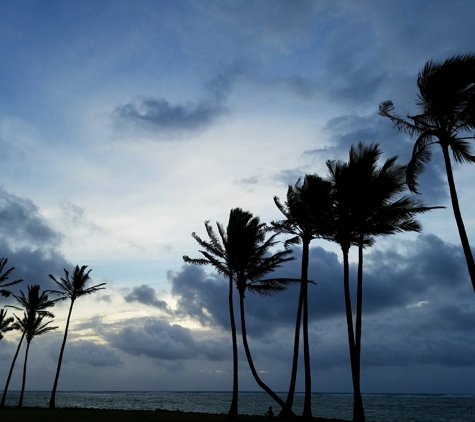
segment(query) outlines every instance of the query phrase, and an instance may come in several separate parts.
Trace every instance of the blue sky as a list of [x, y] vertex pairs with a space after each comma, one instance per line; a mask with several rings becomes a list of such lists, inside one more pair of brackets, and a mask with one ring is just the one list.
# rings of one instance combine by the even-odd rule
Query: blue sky
[[[325, 159], [346, 159], [351, 144], [379, 142], [386, 158], [397, 154], [404, 164], [411, 155], [411, 140], [393, 130], [391, 122], [377, 115], [378, 104], [391, 98], [402, 115], [415, 112], [417, 74], [426, 61], [473, 51], [475, 28], [472, 1], [235, 1], [21, 1], [0, 3], [0, 254], [17, 268], [13, 274], [26, 280], [19, 288], [35, 283], [51, 289], [47, 274], [62, 275], [62, 269], [89, 264], [94, 283], [107, 282], [107, 289], [77, 302], [59, 388], [67, 390], [229, 390], [231, 386], [231, 349], [224, 281], [211, 271], [183, 265], [182, 255], [199, 256], [192, 232], [205, 236], [204, 220], [226, 223], [230, 208], [243, 207], [267, 222], [281, 218], [272, 197], [285, 199], [286, 187], [307, 173], [325, 174]], [[366, 254], [362, 387], [364, 392], [475, 392], [473, 358], [475, 302], [450, 206], [440, 153], [437, 149], [421, 180], [422, 199], [430, 205], [448, 206], [421, 217], [424, 233], [381, 240]], [[315, 391], [352, 391], [343, 304], [341, 256], [337, 247], [326, 242], [312, 242], [310, 277], [319, 280], [312, 293], [311, 334]], [[270, 298], [248, 297], [250, 345], [266, 381], [276, 390], [286, 390], [290, 371], [292, 328], [297, 301], [295, 290]], [[60, 330], [33, 342], [27, 385], [29, 389], [51, 389], [61, 336]], [[475, 238], [475, 223], [470, 212], [475, 199], [472, 187], [473, 166], [455, 166], [455, 176], [469, 239]], [[19, 336], [11, 332], [0, 342], [0, 379], [5, 378]], [[241, 389], [257, 389], [241, 353]], [[55, 307], [59, 329], [64, 329], [66, 305]], [[298, 276], [297, 260], [280, 270], [283, 275]], [[13, 389], [20, 386], [19, 369], [12, 380]]]

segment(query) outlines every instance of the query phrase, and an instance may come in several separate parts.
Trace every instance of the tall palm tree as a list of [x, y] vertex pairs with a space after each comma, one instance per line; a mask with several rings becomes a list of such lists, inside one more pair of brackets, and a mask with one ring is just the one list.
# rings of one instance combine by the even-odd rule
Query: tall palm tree
[[[24, 312], [32, 318], [36, 315], [44, 317], [53, 318], [54, 315], [46, 309], [53, 307], [56, 301], [57, 300], [49, 300], [48, 295], [44, 292], [40, 293], [40, 285], [33, 285], [31, 286], [27, 286], [28, 290], [27, 295], [21, 290], [19, 295], [13, 295], [17, 301], [22, 306], [7, 305], [7, 306]], [[26, 333], [22, 330], [22, 334], [15, 353], [7, 378], [5, 387], [3, 392], [2, 399], [0, 403], [0, 407], [4, 407], [10, 381], [21, 346]], [[14, 329], [22, 329], [18, 322], [18, 321], [13, 324]]]
[[198, 251], [205, 257], [200, 259], [193, 259], [185, 255], [183, 258], [185, 262], [201, 266], [211, 264], [217, 271], [228, 279], [229, 285], [228, 301], [232, 339], [233, 361], [233, 380], [232, 399], [229, 411], [228, 410], [227, 420], [237, 420], [238, 416], [238, 353], [236, 328], [234, 312], [233, 293], [233, 287], [235, 271], [231, 253], [231, 247], [228, 240], [228, 233], [218, 221], [217, 225], [219, 234], [219, 239], [209, 221], [205, 221], [205, 226], [210, 242], [203, 240], [193, 231], [192, 236], [204, 250]]
[[15, 326], [11, 324], [15, 321], [13, 317], [6, 317], [7, 311], [1, 308], [0, 313], [0, 341], [3, 337], [3, 333], [10, 331], [15, 329]]
[[231, 326], [233, 341], [233, 398], [230, 410], [228, 414], [228, 419], [237, 419], [238, 374], [237, 341], [232, 292], [235, 283], [239, 294], [242, 337], [246, 355], [251, 371], [259, 386], [265, 390], [282, 408], [286, 404], [260, 379], [254, 365], [247, 340], [244, 306], [244, 299], [246, 290], [263, 295], [270, 295], [277, 291], [283, 290], [290, 279], [261, 279], [267, 274], [274, 270], [283, 263], [294, 258], [287, 256], [291, 251], [285, 250], [269, 256], [268, 250], [277, 244], [274, 235], [266, 240], [267, 227], [250, 213], [239, 208], [231, 209], [228, 225], [226, 229], [218, 222], [219, 239], [207, 220], [205, 225], [210, 241], [204, 241], [194, 233], [192, 235], [203, 249], [199, 251], [204, 257], [200, 259], [192, 259], [187, 256], [183, 257], [186, 262], [198, 265], [213, 265], [218, 272], [226, 276], [229, 281], [229, 301]]
[[263, 277], [272, 272], [284, 263], [296, 258], [289, 256], [292, 251], [285, 249], [270, 256], [269, 250], [278, 244], [275, 233], [266, 239], [268, 229], [265, 223], [261, 223], [259, 218], [237, 207], [231, 211], [228, 228], [232, 226], [232, 235], [228, 239], [232, 245], [233, 254], [236, 272], [235, 282], [239, 295], [241, 331], [245, 353], [252, 373], [258, 385], [265, 391], [284, 409], [286, 403], [269, 387], [261, 380], [255, 368], [248, 343], [246, 326], [244, 301], [246, 291], [264, 296], [272, 296], [277, 292], [285, 290], [287, 284], [296, 282], [300, 283], [300, 279], [278, 278], [263, 279]]
[[26, 381], [26, 373], [29, 350], [32, 339], [53, 330], [57, 329], [59, 327], [50, 327], [49, 324], [53, 321], [50, 321], [43, 323], [44, 318], [53, 316], [51, 315], [40, 315], [37, 313], [24, 312], [23, 317], [20, 318], [14, 314], [17, 323], [26, 338], [27, 344], [25, 355], [23, 370], [22, 384], [18, 407], [21, 408], [23, 404], [24, 393]]
[[451, 158], [449, 152], [449, 148], [456, 163], [475, 163], [475, 158], [471, 146], [466, 140], [475, 138], [466, 136], [475, 130], [475, 54], [471, 53], [463, 55], [456, 55], [442, 62], [434, 61], [428, 61], [418, 75], [417, 83], [419, 90], [417, 105], [419, 113], [415, 115], [408, 115], [406, 120], [395, 113], [395, 107], [391, 101], [383, 102], [379, 108], [379, 114], [390, 119], [398, 130], [417, 138], [414, 145], [411, 159], [407, 167], [407, 183], [412, 192], [417, 193], [417, 177], [424, 171], [424, 165], [430, 161], [432, 154], [432, 146], [438, 143], [441, 148], [444, 160], [452, 206], [469, 273], [474, 291], [475, 291], [475, 263], [469, 243], [461, 213], [454, 179]]
[[13, 267], [7, 270], [2, 274], [3, 271], [9, 259], [5, 258], [0, 258], [0, 293], [3, 297], [7, 297], [10, 296], [11, 292], [7, 287], [10, 287], [19, 283], [24, 280], [20, 279], [6, 283], [8, 279], [10, 274], [15, 268], [16, 267]]
[[[347, 322], [350, 357], [354, 394], [354, 404], [353, 421], [365, 421], [360, 385], [361, 340], [363, 283], [363, 249], [373, 245], [377, 236], [386, 236], [404, 231], [420, 232], [421, 226], [414, 216], [437, 207], [427, 207], [422, 203], [407, 195], [401, 195], [405, 188], [405, 166], [396, 164], [397, 157], [390, 158], [378, 169], [377, 164], [382, 153], [377, 143], [367, 146], [359, 143], [357, 147], [351, 146], [348, 163], [326, 161], [334, 191], [334, 241], [339, 244], [343, 252], [345, 305]], [[353, 245], [358, 247], [358, 267], [356, 293], [356, 316], [354, 326], [349, 281], [349, 249]]]
[[66, 276], [58, 281], [53, 275], [49, 274], [49, 276], [56, 284], [59, 290], [48, 290], [51, 294], [59, 295], [59, 301], [63, 300], [70, 299], [70, 305], [63, 340], [60, 351], [55, 379], [49, 405], [50, 410], [55, 408], [55, 399], [62, 361], [64, 351], [67, 338], [71, 314], [76, 299], [83, 296], [92, 294], [106, 287], [102, 287], [107, 283], [101, 283], [91, 287], [86, 287], [87, 282], [90, 280], [90, 270], [86, 272], [87, 266], [85, 265], [80, 268], [76, 266], [71, 277], [66, 269], [64, 269], [65, 275]]
[[[296, 380], [298, 360], [300, 328], [302, 321], [304, 351], [305, 373], [305, 389], [303, 418], [308, 419], [312, 418], [311, 405], [311, 377], [310, 356], [308, 334], [308, 277], [309, 247], [311, 240], [320, 237], [328, 237], [329, 226], [328, 221], [331, 209], [331, 183], [314, 174], [305, 176], [303, 180], [299, 179], [295, 185], [288, 187], [286, 203], [282, 204], [277, 196], [273, 198], [277, 208], [286, 216], [285, 220], [271, 222], [272, 228], [278, 233], [289, 234], [293, 237], [286, 241], [286, 245], [302, 244], [301, 278], [300, 291], [295, 330], [293, 361], [290, 384], [284, 413], [292, 411]], [[302, 320], [302, 309], [303, 311], [303, 323]]]

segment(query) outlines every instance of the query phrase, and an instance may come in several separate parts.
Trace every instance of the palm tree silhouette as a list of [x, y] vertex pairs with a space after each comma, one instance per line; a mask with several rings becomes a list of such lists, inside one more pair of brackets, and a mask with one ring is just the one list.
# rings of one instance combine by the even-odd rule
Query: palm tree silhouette
[[15, 268], [16, 267], [13, 267], [7, 270], [2, 274], [1, 274], [3, 271], [9, 259], [5, 258], [0, 258], [0, 294], [4, 297], [6, 297], [10, 296], [11, 292], [10, 290], [5, 288], [18, 284], [24, 280], [20, 279], [11, 282], [5, 283], [8, 279], [10, 274]]
[[449, 152], [449, 147], [452, 151], [453, 160], [458, 163], [475, 163], [475, 158], [471, 146], [466, 140], [474, 138], [465, 136], [475, 129], [475, 53], [462, 55], [456, 55], [442, 62], [434, 61], [428, 61], [419, 73], [417, 83], [419, 90], [417, 105], [419, 109], [419, 114], [413, 115], [407, 115], [407, 119], [403, 119], [395, 113], [395, 107], [391, 101], [383, 102], [379, 107], [379, 115], [390, 118], [398, 130], [406, 133], [412, 137], [417, 137], [413, 149], [412, 157], [407, 167], [407, 183], [412, 192], [417, 193], [417, 178], [424, 170], [424, 165], [430, 161], [432, 154], [431, 147], [438, 143], [442, 150], [453, 211], [467, 264], [472, 286], [475, 292], [475, 264], [461, 214], [453, 173], [452, 164]]
[[[327, 160], [327, 165], [333, 185], [334, 215], [334, 241], [340, 245], [343, 254], [344, 270], [344, 292], [354, 396], [353, 421], [364, 421], [365, 417], [360, 385], [361, 340], [363, 283], [363, 249], [373, 245], [377, 236], [385, 236], [405, 231], [421, 232], [421, 226], [414, 216], [438, 207], [427, 207], [421, 202], [407, 195], [401, 196], [405, 188], [405, 166], [396, 164], [397, 156], [386, 160], [382, 166], [378, 168], [377, 163], [382, 153], [378, 144], [363, 145], [359, 143], [357, 147], [351, 146], [348, 163]], [[358, 247], [358, 265], [356, 295], [356, 315], [354, 327], [349, 280], [349, 249], [353, 245]]]
[[48, 290], [48, 292], [59, 296], [58, 301], [70, 299], [70, 305], [63, 340], [60, 351], [55, 379], [49, 405], [50, 410], [55, 408], [55, 399], [62, 361], [64, 351], [67, 338], [71, 314], [75, 300], [83, 296], [95, 293], [97, 291], [106, 288], [102, 287], [107, 283], [101, 283], [91, 287], [86, 288], [86, 284], [90, 279], [89, 273], [92, 271], [90, 270], [86, 272], [87, 266], [85, 265], [80, 268], [76, 266], [71, 277], [66, 269], [64, 269], [65, 274], [65, 278], [60, 278], [59, 282], [53, 275], [49, 274], [49, 276], [56, 284], [59, 290]]
[[285, 216], [285, 220], [271, 222], [272, 229], [278, 233], [293, 235], [294, 236], [286, 241], [286, 246], [302, 243], [301, 279], [299, 301], [297, 312], [292, 369], [290, 384], [283, 416], [288, 412], [292, 412], [296, 381], [299, 347], [300, 328], [303, 309], [303, 335], [305, 370], [305, 386], [304, 407], [302, 417], [306, 419], [312, 419], [311, 402], [311, 377], [310, 356], [308, 334], [308, 277], [309, 247], [311, 240], [320, 237], [329, 237], [327, 231], [331, 226], [328, 221], [332, 206], [331, 195], [331, 183], [314, 174], [305, 176], [302, 182], [300, 178], [294, 186], [288, 186], [286, 204], [281, 203], [278, 197], [274, 197], [274, 201], [277, 207]]
[[[19, 295], [13, 295], [21, 307], [11, 305], [7, 305], [7, 307], [22, 311], [32, 319], [33, 319], [36, 315], [53, 319], [54, 315], [46, 309], [53, 307], [56, 301], [57, 300], [50, 300], [45, 292], [40, 293], [40, 285], [33, 285], [31, 286], [27, 286], [28, 291], [26, 296], [22, 290]], [[22, 335], [18, 344], [7, 378], [5, 387], [3, 392], [2, 399], [0, 403], [0, 407], [4, 407], [7, 393], [14, 367], [24, 338], [26, 334], [24, 330], [22, 330]], [[13, 329], [22, 329], [17, 320], [13, 325]]]
[[205, 227], [210, 241], [204, 241], [193, 231], [192, 236], [204, 250], [198, 251], [206, 258], [196, 259], [192, 259], [185, 255], [183, 258], [185, 262], [201, 266], [211, 264], [217, 271], [228, 279], [229, 283], [228, 303], [230, 315], [230, 321], [232, 337], [233, 361], [233, 379], [232, 402], [227, 416], [227, 420], [237, 420], [238, 416], [238, 356], [236, 326], [235, 322], [233, 298], [234, 267], [230, 253], [230, 247], [228, 239], [228, 234], [221, 224], [217, 223], [219, 239], [209, 221], [205, 221]]
[[15, 321], [13, 317], [6, 317], [7, 311], [1, 308], [0, 313], [0, 340], [3, 339], [3, 333], [5, 333], [9, 331], [16, 329], [14, 328], [16, 327], [11, 324]]
[[261, 380], [254, 366], [247, 339], [244, 304], [244, 299], [246, 290], [263, 295], [271, 295], [278, 291], [285, 290], [285, 284], [296, 280], [284, 279], [261, 279], [267, 274], [273, 271], [283, 263], [293, 259], [287, 255], [291, 252], [286, 249], [270, 256], [267, 250], [277, 244], [274, 234], [266, 240], [267, 228], [265, 224], [260, 222], [258, 217], [254, 217], [250, 212], [244, 211], [240, 208], [233, 208], [230, 213], [228, 225], [226, 229], [219, 223], [217, 224], [219, 235], [219, 239], [208, 220], [205, 225], [210, 241], [204, 241], [195, 233], [191, 234], [203, 249], [199, 251], [204, 257], [200, 259], [192, 259], [187, 256], [182, 257], [186, 262], [197, 265], [213, 265], [218, 272], [226, 276], [229, 281], [229, 301], [232, 337], [233, 337], [233, 397], [231, 407], [228, 413], [228, 419], [237, 419], [238, 375], [237, 342], [232, 290], [235, 282], [239, 295], [242, 337], [246, 355], [251, 371], [258, 385], [266, 391], [281, 407], [286, 406], [284, 402]]
[[29, 350], [32, 339], [58, 328], [57, 326], [51, 327], [48, 325], [53, 321], [50, 321], [43, 323], [44, 318], [50, 318], [55, 315], [40, 315], [37, 313], [24, 312], [23, 316], [21, 319], [14, 314], [17, 323], [26, 338], [27, 344], [25, 355], [23, 370], [22, 384], [18, 407], [21, 408], [23, 404], [23, 400], [26, 381], [26, 373]]

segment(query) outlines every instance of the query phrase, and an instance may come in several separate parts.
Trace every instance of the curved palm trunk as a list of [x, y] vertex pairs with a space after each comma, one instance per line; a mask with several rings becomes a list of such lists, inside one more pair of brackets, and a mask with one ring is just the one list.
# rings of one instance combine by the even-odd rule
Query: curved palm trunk
[[229, 278], [229, 294], [228, 298], [229, 302], [230, 320], [232, 335], [233, 363], [233, 381], [232, 402], [227, 416], [227, 420], [238, 420], [238, 359], [237, 338], [235, 320], [234, 314], [233, 297], [233, 280], [231, 275]]
[[18, 406], [20, 408], [22, 407], [26, 380], [26, 376], [27, 362], [30, 344], [31, 342], [27, 340], [27, 344], [23, 369], [22, 385], [21, 390]]
[[475, 292], [475, 262], [473, 257], [463, 221], [459, 205], [453, 174], [449, 153], [447, 145], [444, 145], [441, 141], [441, 143], [448, 181], [451, 200], [454, 214], [462, 245], [465, 256], [470, 277], [473, 288]]
[[[299, 298], [296, 321], [294, 339], [294, 345], [291, 378], [288, 395], [286, 401], [285, 407], [278, 416], [281, 417], [287, 417], [293, 414], [292, 408], [295, 391], [298, 363], [299, 343], [299, 339], [302, 316], [302, 311], [306, 305], [307, 309], [307, 326], [306, 330], [307, 334], [306, 338], [307, 349], [308, 347], [308, 303], [307, 298], [308, 284], [308, 264], [309, 242], [303, 240], [301, 270], [301, 280]], [[311, 414], [311, 399], [307, 401], [307, 391], [310, 391], [310, 397], [311, 395], [311, 379], [307, 377], [307, 360], [305, 360], [305, 386], [304, 413], [308, 405], [310, 405], [310, 416]], [[310, 380], [310, 389], [307, 389], [307, 380]], [[309, 364], [309, 352], [307, 351], [308, 362]], [[305, 340], [305, 325], [304, 327], [304, 342]], [[306, 358], [304, 350], [304, 360]]]
[[244, 306], [244, 295], [240, 292], [240, 309], [241, 329], [244, 347], [246, 355], [251, 371], [251, 372], [259, 386], [271, 396], [278, 404], [281, 408], [285, 408], [285, 402], [262, 381], [259, 376], [254, 366], [250, 351], [247, 340], [247, 335], [245, 319]]
[[303, 346], [304, 352], [305, 374], [305, 384], [304, 407], [302, 416], [304, 420], [308, 420], [312, 419], [311, 400], [311, 377], [310, 356], [308, 330], [308, 272], [309, 250], [309, 241], [304, 241], [303, 245], [301, 284], [303, 301]]
[[362, 399], [360, 383], [361, 383], [361, 344], [362, 322], [362, 294], [363, 272], [363, 246], [361, 238], [358, 250], [358, 264], [357, 287], [357, 301], [356, 312], [355, 335], [355, 348], [354, 367], [352, 367], [352, 373], [354, 389], [354, 406], [353, 421], [365, 422], [364, 408]]
[[21, 346], [23, 340], [25, 335], [25, 333], [23, 332], [13, 359], [7, 379], [3, 393], [2, 398], [0, 405], [0, 407], [4, 407], [7, 393], [9, 385], [14, 368]]
[[67, 319], [65, 331], [63, 340], [58, 361], [58, 364], [54, 383], [49, 404], [49, 409], [55, 409], [55, 399], [57, 387], [62, 361], [64, 351], [67, 338], [70, 319], [74, 303], [74, 300], [71, 300], [71, 303]]
[[299, 343], [300, 329], [301, 325], [303, 302], [303, 295], [302, 284], [301, 286], [299, 296], [299, 300], [298, 304], [296, 321], [294, 339], [294, 346], [292, 366], [291, 377], [288, 394], [286, 401], [285, 406], [280, 413], [278, 417], [286, 418], [290, 416], [293, 412], [292, 410], [295, 391], [296, 382], [298, 365]]

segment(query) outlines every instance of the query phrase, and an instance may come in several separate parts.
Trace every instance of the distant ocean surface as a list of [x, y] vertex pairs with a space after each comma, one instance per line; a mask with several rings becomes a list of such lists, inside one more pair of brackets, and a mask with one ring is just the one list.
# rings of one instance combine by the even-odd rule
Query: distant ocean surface
[[[184, 412], [227, 413], [231, 398], [231, 392], [131, 392], [100, 391], [96, 392], [58, 392], [56, 398], [56, 407], [69, 407], [138, 410], [153, 410], [158, 409], [179, 410]], [[475, 421], [475, 395], [369, 394], [363, 396], [367, 422], [448, 422], [462, 422]], [[314, 417], [352, 419], [352, 394], [314, 393], [312, 399]], [[278, 414], [278, 407], [264, 392], [239, 392], [239, 414], [261, 415], [272, 405]], [[25, 391], [24, 406], [37, 407], [48, 407], [50, 392], [40, 391]], [[17, 406], [20, 391], [12, 391], [7, 394], [6, 406]], [[300, 415], [303, 405], [303, 393], [298, 393], [295, 398], [294, 411]]]

